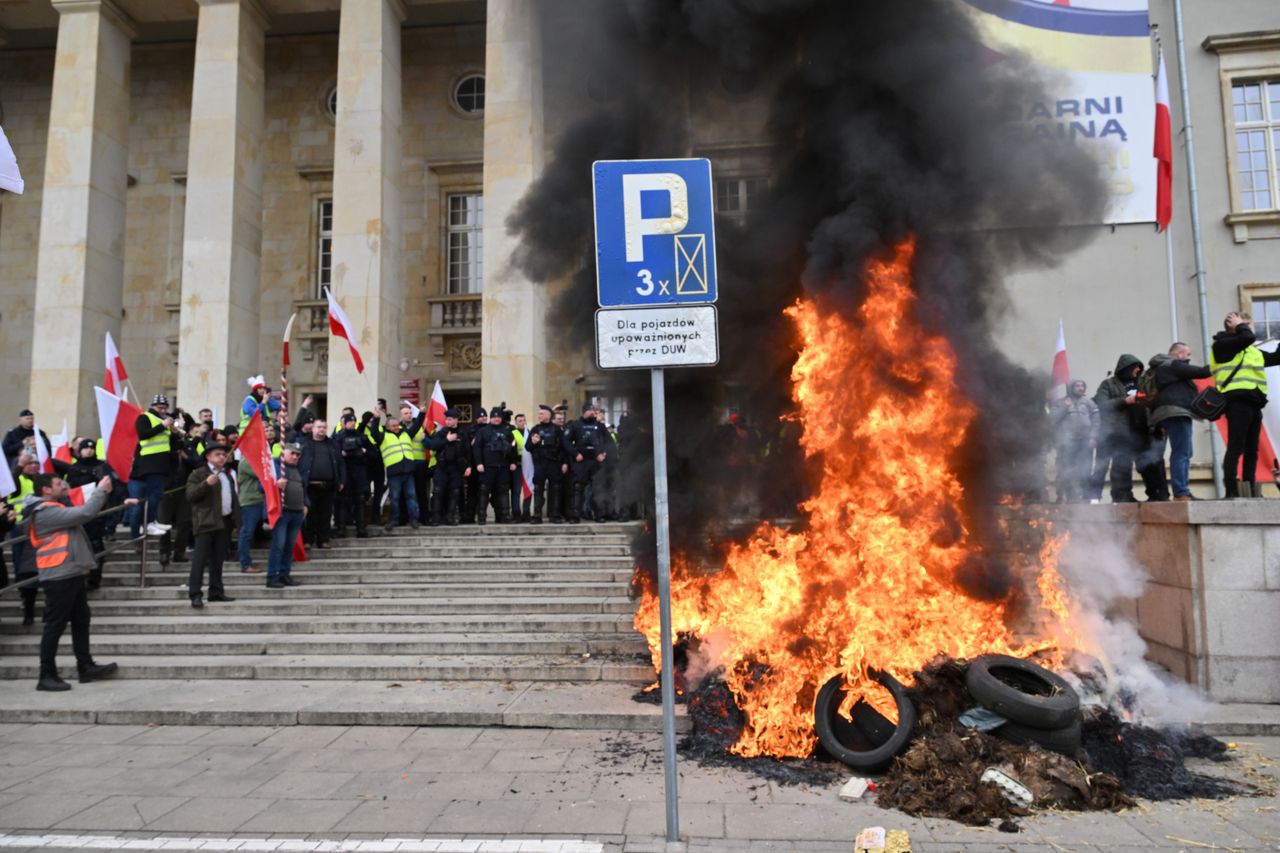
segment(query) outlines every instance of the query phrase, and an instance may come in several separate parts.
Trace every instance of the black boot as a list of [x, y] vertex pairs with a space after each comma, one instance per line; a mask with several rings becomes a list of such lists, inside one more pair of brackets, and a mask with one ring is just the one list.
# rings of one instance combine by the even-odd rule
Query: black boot
[[461, 522], [460, 515], [462, 503], [462, 492], [461, 487], [450, 491], [448, 495], [448, 500], [449, 504], [447, 514], [447, 523], [451, 526], [458, 526]]
[[106, 664], [91, 663], [89, 666], [79, 669], [79, 680], [81, 684], [104, 679], [114, 676], [118, 669], [118, 665], [115, 662]]
[[489, 486], [482, 485], [478, 487], [477, 498], [477, 511], [475, 523], [481, 526], [485, 525], [487, 520], [489, 499]]
[[569, 522], [575, 524], [580, 523], [582, 513], [585, 490], [585, 484], [575, 482], [572, 487], [572, 496], [569, 514]]
[[1225, 499], [1235, 499], [1239, 498], [1239, 492], [1236, 478], [1224, 478], [1224, 495]]
[[498, 506], [497, 509], [497, 517], [498, 523], [505, 524], [513, 523], [510, 501], [511, 497], [509, 490], [502, 489], [497, 497]]
[[42, 672], [39, 677], [36, 690], [41, 691], [66, 691], [72, 689], [70, 684], [60, 678], [56, 672], [48, 673]]
[[562, 488], [559, 480], [549, 480], [547, 485], [548, 499], [549, 504], [548, 511], [549, 521], [556, 524], [563, 523], [564, 519], [563, 512], [563, 503]]

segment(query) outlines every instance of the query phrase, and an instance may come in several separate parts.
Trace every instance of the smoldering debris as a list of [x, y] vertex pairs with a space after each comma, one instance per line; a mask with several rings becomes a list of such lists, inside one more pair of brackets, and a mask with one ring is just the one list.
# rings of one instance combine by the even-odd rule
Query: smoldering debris
[[[1074, 811], [1118, 810], [1136, 805], [1136, 798], [1158, 800], [1226, 797], [1256, 793], [1249, 785], [1193, 772], [1183, 764], [1187, 757], [1229, 762], [1226, 744], [1192, 728], [1160, 730], [1121, 721], [1114, 713], [1096, 707], [1086, 712], [1083, 724], [1084, 749], [1075, 756], [1065, 756], [1034, 745], [1021, 745], [963, 727], [957, 719], [976, 704], [965, 687], [966, 661], [939, 658], [919, 673], [909, 692], [920, 714], [911, 745], [877, 781], [879, 805], [915, 816], [941, 817], [976, 826], [998, 821], [1003, 831], [1017, 831], [1015, 819], [1046, 808]], [[746, 722], [725, 682], [713, 675], [685, 694], [694, 731], [678, 745], [682, 755], [703, 765], [738, 768], [783, 784], [829, 786], [849, 775], [849, 769], [828, 757], [819, 746], [814, 755], [804, 759], [740, 758], [730, 751]], [[1030, 810], [1009, 802], [994, 784], [979, 781], [984, 772], [994, 766], [1029, 788], [1036, 799]]]

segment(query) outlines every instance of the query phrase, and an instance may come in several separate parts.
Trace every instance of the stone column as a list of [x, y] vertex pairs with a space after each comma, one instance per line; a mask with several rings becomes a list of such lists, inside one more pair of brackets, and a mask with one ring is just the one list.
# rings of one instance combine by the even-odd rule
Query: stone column
[[506, 220], [542, 168], [544, 152], [541, 53], [538, 20], [533, 0], [487, 0], [486, 87], [484, 122], [484, 285], [482, 343], [482, 406], [505, 399], [513, 410], [532, 413], [546, 392], [545, 314], [547, 301], [545, 286], [531, 281], [510, 263], [516, 240], [507, 233]]
[[264, 371], [258, 361], [262, 216], [264, 93], [264, 31], [268, 20], [257, 0], [200, 0], [193, 83], [183, 248], [177, 404], [191, 411], [204, 406], [217, 406], [229, 423], [248, 391], [247, 377]]
[[365, 369], [363, 375], [358, 374], [346, 343], [333, 336], [329, 348], [328, 408], [332, 413], [347, 404], [359, 411], [371, 408], [376, 397], [386, 397], [393, 409], [398, 392], [399, 362], [403, 356], [400, 329], [404, 297], [400, 197], [402, 105], [401, 100], [401, 23], [406, 16], [402, 0], [342, 0], [338, 52], [337, 110], [333, 178], [334, 202], [331, 287], [352, 324]]
[[30, 402], [45, 429], [65, 417], [73, 430], [97, 433], [98, 425], [92, 387], [101, 383], [104, 371], [104, 334], [109, 331], [120, 341], [123, 284], [131, 38], [134, 34], [132, 23], [111, 0], [52, 0], [60, 16], [57, 41], [41, 211], [34, 318]]

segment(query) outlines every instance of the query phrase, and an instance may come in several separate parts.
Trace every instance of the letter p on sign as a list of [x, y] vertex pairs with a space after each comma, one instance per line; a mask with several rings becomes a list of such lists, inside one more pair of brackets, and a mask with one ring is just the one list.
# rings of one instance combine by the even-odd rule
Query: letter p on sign
[[[624, 216], [625, 248], [626, 262], [631, 263], [644, 261], [643, 240], [644, 236], [677, 234], [685, 229], [689, 219], [688, 190], [685, 180], [679, 175], [671, 173], [636, 174], [622, 175]], [[669, 215], [661, 217], [647, 218], [643, 216], [641, 198], [645, 191], [666, 191], [671, 201]]]

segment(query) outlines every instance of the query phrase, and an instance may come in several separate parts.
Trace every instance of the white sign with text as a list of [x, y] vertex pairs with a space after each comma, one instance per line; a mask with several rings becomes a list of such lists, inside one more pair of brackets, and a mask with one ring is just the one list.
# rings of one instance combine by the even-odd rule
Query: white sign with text
[[597, 363], [601, 369], [710, 366], [717, 364], [719, 358], [717, 313], [714, 305], [604, 309], [596, 311]]

